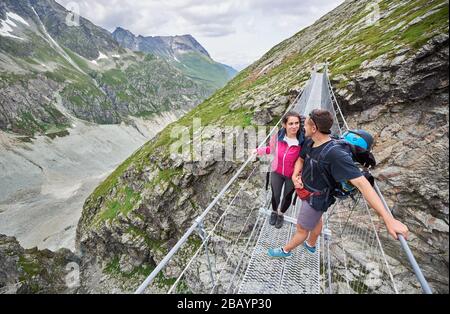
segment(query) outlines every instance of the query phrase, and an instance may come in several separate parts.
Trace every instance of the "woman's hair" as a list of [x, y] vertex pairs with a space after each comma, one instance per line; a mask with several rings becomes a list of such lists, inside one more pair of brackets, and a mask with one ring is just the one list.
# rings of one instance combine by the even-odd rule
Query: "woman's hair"
[[289, 118], [291, 117], [295, 117], [299, 119], [300, 125], [300, 129], [301, 127], [301, 122], [302, 122], [300, 114], [294, 111], [291, 111], [287, 112], [284, 116], [282, 120], [282, 123], [285, 124], [287, 123]]

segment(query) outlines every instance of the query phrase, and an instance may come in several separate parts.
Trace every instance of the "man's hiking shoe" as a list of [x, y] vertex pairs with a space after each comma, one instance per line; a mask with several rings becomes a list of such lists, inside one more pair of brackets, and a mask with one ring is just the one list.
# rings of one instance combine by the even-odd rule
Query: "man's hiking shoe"
[[315, 253], [316, 251], [316, 247], [314, 246], [309, 246], [305, 240], [304, 243], [303, 242], [305, 248], [311, 253]]
[[270, 257], [283, 258], [288, 258], [292, 256], [292, 252], [285, 253], [282, 248], [277, 248], [275, 249], [270, 249], [268, 250], [268, 254]]
[[277, 220], [278, 215], [277, 212], [272, 211], [269, 222], [270, 225], [275, 225]]
[[284, 218], [284, 216], [282, 215], [277, 215], [277, 217], [275, 225], [276, 228], [279, 229], [283, 226]]

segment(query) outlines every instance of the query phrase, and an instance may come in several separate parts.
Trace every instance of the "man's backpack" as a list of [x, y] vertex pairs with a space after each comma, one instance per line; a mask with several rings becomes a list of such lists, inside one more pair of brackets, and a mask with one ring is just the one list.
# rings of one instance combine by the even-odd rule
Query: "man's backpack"
[[374, 157], [370, 150], [373, 145], [373, 138], [367, 131], [361, 130], [350, 130], [343, 134], [342, 138], [334, 139], [326, 145], [319, 155], [318, 162], [319, 171], [329, 187], [329, 195], [340, 199], [344, 199], [348, 197], [353, 197], [357, 190], [349, 181], [341, 182], [335, 182], [331, 175], [327, 174], [326, 171], [321, 162], [332, 149], [340, 149], [349, 153], [354, 161], [360, 164], [365, 168], [362, 172], [366, 179], [370, 182], [373, 187], [374, 183], [374, 178], [370, 173], [368, 169], [376, 166], [376, 162]]

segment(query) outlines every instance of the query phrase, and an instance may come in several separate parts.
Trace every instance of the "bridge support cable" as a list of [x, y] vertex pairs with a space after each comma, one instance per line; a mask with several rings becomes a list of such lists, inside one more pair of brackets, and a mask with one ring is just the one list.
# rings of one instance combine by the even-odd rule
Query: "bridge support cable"
[[[262, 216], [258, 216], [257, 220], [248, 241], [247, 242], [244, 249], [243, 254], [247, 254], [249, 251], [251, 247], [254, 247], [255, 243], [253, 243], [253, 246], [250, 246], [251, 241], [256, 238], [255, 236], [264, 222], [264, 217]], [[227, 294], [231, 293], [235, 293], [239, 286], [235, 284], [235, 289], [231, 290], [232, 287], [236, 280], [235, 281], [236, 276], [241, 269], [241, 266], [244, 260], [244, 256], [241, 256], [241, 257], [237, 266], [231, 278], [230, 283], [225, 293]], [[242, 278], [241, 279], [241, 275], [237, 281], [238, 282], [241, 282]], [[241, 273], [243, 274], [242, 270]]]
[[[178, 285], [180, 281], [191, 266], [194, 263], [202, 248], [211, 238], [212, 241], [212, 235], [214, 235], [219, 226], [223, 221], [228, 214], [234, 203], [237, 198], [243, 190], [245, 186], [252, 177], [253, 173], [256, 171], [257, 167], [254, 167], [252, 171], [243, 184], [242, 182], [240, 189], [235, 195], [233, 199], [227, 207], [221, 216], [217, 221], [212, 229], [208, 234], [205, 239], [197, 250], [179, 275], [175, 282], [170, 289], [168, 293], [174, 292]], [[211, 280], [211, 285], [215, 288], [220, 278], [217, 278], [217, 281]], [[252, 216], [253, 210], [251, 210], [248, 217]], [[218, 262], [216, 256], [216, 264]], [[225, 263], [226, 265], [229, 259]]]
[[[383, 261], [386, 266], [386, 269], [392, 282], [395, 293], [398, 294], [398, 290], [395, 283], [389, 264], [386, 258], [386, 256], [384, 250], [381, 250], [382, 258], [383, 256]], [[368, 217], [369, 215], [371, 225], [374, 230], [376, 230], [369, 207], [367, 203], [368, 202], [364, 202], [365, 207]], [[375, 232], [376, 239], [380, 247], [382, 246], [377, 232]]]
[[[342, 214], [342, 211], [336, 211], [337, 206], [340, 201], [338, 201], [325, 214], [325, 221], [324, 225], [326, 226], [322, 233], [322, 237], [324, 238], [324, 242], [327, 246], [327, 249], [323, 248], [323, 265], [327, 265], [326, 270], [327, 268], [326, 276], [327, 274], [327, 279], [323, 279], [323, 291], [326, 292], [325, 283], [327, 280], [328, 284], [328, 293], [332, 295], [332, 271], [330, 253], [330, 244], [332, 240], [332, 236], [331, 231], [328, 226], [328, 223], [333, 214], [340, 215]], [[348, 287], [347, 291], [350, 291], [348, 279], [349, 276], [347, 264], [347, 260], [344, 245], [343, 247], [344, 263], [345, 275], [345, 279]], [[347, 223], [350, 218], [352, 212], [357, 205], [360, 198], [354, 200], [354, 202], [347, 219]], [[335, 231], [338, 238], [340, 238], [345, 227], [343, 228], [341, 224], [340, 219], [338, 219], [341, 232], [340, 234]], [[325, 269], [325, 266], [322, 267]]]
[[[339, 128], [340, 133], [342, 134], [342, 126], [343, 128], [344, 126], [345, 130], [350, 130], [350, 129], [344, 116], [337, 100], [329, 78], [328, 71], [328, 65], [327, 62], [324, 66], [324, 73], [325, 71], [324, 80], [325, 80], [324, 85], [327, 86], [328, 93], [328, 97], [329, 97], [332, 104], [333, 109], [335, 117], [336, 117], [336, 121], [340, 127]], [[338, 112], [341, 119], [341, 121], [338, 120], [337, 116], [336, 111]]]
[[[406, 254], [409, 261], [418, 280], [421, 286], [424, 293], [427, 294], [432, 294], [432, 291], [420, 268], [405, 239], [402, 235], [398, 235], [398, 237], [402, 247]], [[377, 184], [375, 182], [375, 189], [381, 200], [385, 208], [389, 213], [392, 217], [392, 212], [389, 207]]]
[[208, 264], [209, 271], [212, 284], [215, 285], [215, 283], [212, 268], [210, 256], [209, 257], [208, 242], [209, 240], [206, 234], [206, 233], [203, 222], [200, 222], [200, 223], [197, 228], [199, 229], [197, 231], [201, 239], [204, 246], [206, 256]]
[[[331, 272], [332, 268], [331, 268], [330, 247], [330, 243], [332, 240], [332, 235], [331, 231], [329, 228], [328, 218], [326, 221], [325, 228], [322, 232], [325, 244], [326, 244], [327, 260], [326, 258], [327, 266], [328, 291], [328, 295], [333, 293], [332, 288], [332, 277]], [[326, 219], [327, 217], [327, 214], [325, 214]]]

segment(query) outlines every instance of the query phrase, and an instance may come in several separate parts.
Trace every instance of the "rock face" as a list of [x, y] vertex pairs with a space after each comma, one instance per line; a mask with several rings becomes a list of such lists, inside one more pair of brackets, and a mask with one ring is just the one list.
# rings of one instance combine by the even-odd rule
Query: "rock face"
[[382, 58], [364, 66], [361, 73], [352, 80], [353, 84], [338, 91], [338, 100], [341, 104], [351, 125], [366, 129], [377, 136], [377, 142], [374, 151], [379, 164], [375, 173], [381, 188], [399, 219], [406, 222], [414, 235], [409, 244], [414, 250], [417, 259], [435, 289], [442, 292], [448, 291], [448, 272], [442, 271], [448, 268], [448, 232], [449, 228], [448, 189], [449, 158], [448, 151], [448, 60], [449, 56], [448, 35], [438, 35], [416, 52], [397, 64], [398, 56], [393, 60]]
[[55, 1], [32, 0], [30, 3], [42, 21], [49, 34], [61, 45], [83, 57], [90, 60], [96, 60], [100, 55], [101, 51], [113, 51], [119, 48], [118, 43], [110, 36], [109, 32], [95, 25], [88, 20], [80, 16], [78, 22], [80, 27], [74, 27], [67, 23], [68, 15], [68, 11], [62, 6]]
[[[35, 78], [6, 85], [2, 80], [1, 85], [0, 100], [2, 104], [2, 109], [0, 121], [0, 129], [5, 130], [9, 130], [20, 133], [32, 134], [41, 131], [46, 127], [34, 123], [37, 119], [41, 121], [42, 125], [58, 125], [62, 128], [69, 127], [69, 119], [53, 106], [47, 103], [49, 99], [53, 99], [54, 90], [58, 88], [58, 83], [48, 79], [44, 76], [38, 76]], [[22, 93], [23, 83], [26, 87], [28, 93]], [[36, 104], [46, 104], [42, 106], [36, 106]]]
[[40, 251], [35, 248], [26, 250], [21, 247], [15, 238], [0, 235], [0, 293], [37, 294], [54, 294], [75, 293], [79, 286], [79, 259], [67, 249], [62, 249], [56, 252], [52, 252], [48, 250]]

